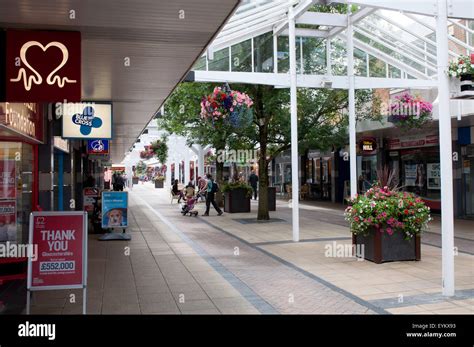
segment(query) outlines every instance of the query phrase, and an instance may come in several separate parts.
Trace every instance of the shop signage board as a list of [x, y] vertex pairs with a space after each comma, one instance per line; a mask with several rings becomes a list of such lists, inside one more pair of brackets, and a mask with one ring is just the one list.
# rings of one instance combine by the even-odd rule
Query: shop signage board
[[97, 188], [93, 188], [89, 187], [83, 189], [83, 206], [85, 211], [92, 213], [94, 210], [94, 206], [97, 202], [98, 199], [100, 195], [100, 190]]
[[377, 142], [375, 138], [371, 137], [366, 137], [368, 138], [362, 138], [359, 142], [359, 150], [364, 154], [372, 154], [376, 153], [377, 146]]
[[87, 154], [104, 155], [110, 154], [109, 153], [109, 140], [105, 139], [97, 139], [95, 140], [88, 140], [87, 143]]
[[0, 199], [16, 199], [16, 171], [15, 164], [16, 164], [15, 160], [0, 160]]
[[128, 217], [127, 213], [128, 209], [128, 192], [105, 192], [105, 190], [102, 194], [102, 228], [124, 228], [128, 227]]
[[30, 291], [72, 289], [84, 289], [83, 310], [85, 314], [86, 300], [87, 266], [87, 213], [82, 211], [47, 212], [31, 212], [29, 223], [29, 244], [37, 247], [37, 254], [36, 259], [28, 258], [28, 272], [27, 287], [28, 291], [27, 302], [27, 312], [29, 312]]
[[36, 103], [16, 103], [4, 102], [0, 104], [0, 127], [1, 127], [22, 137], [37, 143], [39, 142], [43, 143], [43, 115], [41, 111], [41, 105]]
[[105, 103], [83, 102], [84, 103], [68, 104], [61, 105], [62, 125], [62, 137], [72, 139], [98, 139], [102, 140], [107, 139], [112, 139], [112, 103]]
[[424, 135], [420, 136], [405, 136], [398, 138], [392, 138], [387, 140], [387, 145], [389, 150], [401, 149], [406, 148], [423, 147], [434, 146], [439, 144], [439, 139], [438, 135]]
[[12, 241], [16, 241], [17, 237], [16, 216], [16, 200], [0, 200], [0, 242]]
[[54, 147], [57, 149], [63, 151], [61, 152], [69, 153], [69, 141], [59, 136], [54, 136], [53, 143]]
[[54, 102], [66, 100], [73, 102], [81, 101], [81, 32], [53, 31], [13, 30], [7, 30], [6, 37], [6, 101], [13, 102]]

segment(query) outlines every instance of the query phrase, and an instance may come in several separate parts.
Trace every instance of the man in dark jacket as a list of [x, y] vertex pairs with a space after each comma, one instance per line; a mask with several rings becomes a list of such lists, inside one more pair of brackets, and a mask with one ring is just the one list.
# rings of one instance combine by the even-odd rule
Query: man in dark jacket
[[255, 170], [252, 170], [251, 174], [249, 177], [248, 182], [252, 188], [254, 193], [254, 198], [256, 201], [257, 197], [257, 186], [259, 179], [257, 175], [255, 174]]

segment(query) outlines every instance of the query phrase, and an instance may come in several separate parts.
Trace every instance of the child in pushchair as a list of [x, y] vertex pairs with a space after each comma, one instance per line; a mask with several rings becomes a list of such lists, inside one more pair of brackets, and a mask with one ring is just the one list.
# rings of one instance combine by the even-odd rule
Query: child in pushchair
[[184, 215], [189, 214], [189, 216], [196, 216], [198, 215], [198, 211], [193, 209], [201, 196], [201, 192], [199, 192], [195, 195], [194, 196], [195, 191], [194, 187], [190, 186], [189, 185], [186, 189], [186, 201], [182, 208], [181, 213]]
[[196, 210], [194, 210], [194, 208], [199, 198], [199, 195], [197, 195], [188, 198], [182, 208], [181, 214], [182, 213], [184, 217], [184, 215], [189, 214], [189, 216], [196, 216], [198, 215], [198, 211]]

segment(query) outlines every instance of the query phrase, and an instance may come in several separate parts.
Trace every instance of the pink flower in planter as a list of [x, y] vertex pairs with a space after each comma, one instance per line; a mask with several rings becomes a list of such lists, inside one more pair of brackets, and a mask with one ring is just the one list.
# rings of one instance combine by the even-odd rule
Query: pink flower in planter
[[393, 230], [390, 228], [386, 228], [386, 230], [389, 235], [393, 235]]

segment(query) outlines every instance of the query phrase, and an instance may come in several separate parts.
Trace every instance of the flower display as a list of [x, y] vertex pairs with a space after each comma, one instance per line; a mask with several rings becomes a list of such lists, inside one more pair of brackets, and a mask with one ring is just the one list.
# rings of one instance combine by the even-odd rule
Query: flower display
[[474, 62], [470, 57], [466, 56], [461, 56], [454, 60], [453, 60], [449, 63], [448, 70], [447, 72], [449, 76], [458, 78], [462, 76], [463, 75], [474, 74]]
[[154, 158], [154, 153], [150, 146], [145, 146], [145, 150], [141, 151], [140, 154], [140, 158], [143, 159], [147, 160], [152, 158], [153, 156]]
[[422, 127], [425, 123], [431, 119], [433, 106], [431, 103], [424, 100], [418, 96], [415, 97], [408, 93], [403, 93], [402, 95], [396, 96], [394, 101], [390, 103], [389, 112], [392, 121], [400, 127], [406, 129]]
[[166, 138], [162, 138], [164, 139], [158, 139], [151, 143], [149, 147], [149, 149], [159, 161], [163, 164], [165, 164], [167, 159], [168, 153], [168, 148], [166, 140]]
[[359, 234], [366, 235], [373, 231], [378, 232], [385, 232], [390, 235], [398, 232], [403, 233], [405, 239], [409, 239], [422, 232], [431, 219], [430, 214], [430, 208], [426, 206], [422, 199], [408, 192], [399, 192], [391, 190], [387, 187], [382, 187], [374, 186], [363, 195], [359, 195], [350, 201], [350, 205], [345, 209], [345, 218], [350, 224], [351, 232], [357, 235]]
[[202, 98], [201, 103], [201, 118], [212, 121], [214, 125], [225, 121], [235, 127], [241, 127], [245, 126], [251, 122], [253, 117], [252, 110], [253, 100], [246, 94], [238, 91], [232, 90], [222, 87], [216, 87], [211, 94]]

